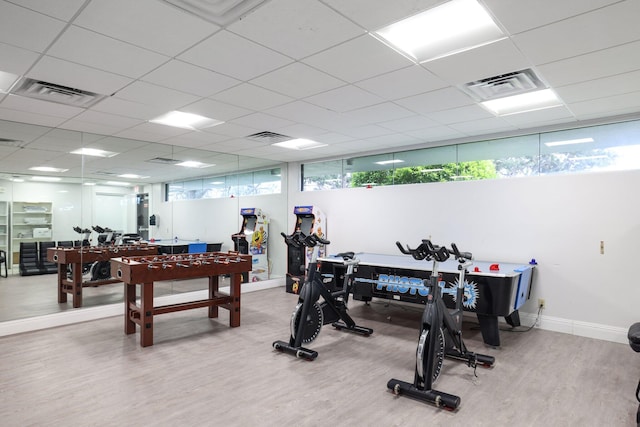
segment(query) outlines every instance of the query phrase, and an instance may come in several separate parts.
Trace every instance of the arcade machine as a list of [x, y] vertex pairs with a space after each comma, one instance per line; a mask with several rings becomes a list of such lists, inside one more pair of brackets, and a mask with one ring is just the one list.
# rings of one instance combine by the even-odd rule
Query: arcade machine
[[248, 254], [252, 255], [252, 271], [242, 273], [242, 279], [243, 283], [265, 280], [269, 279], [269, 264], [267, 251], [268, 237], [268, 217], [258, 208], [242, 208], [240, 212], [243, 218], [242, 226], [239, 232], [231, 236], [234, 243], [234, 250], [242, 254]]
[[[305, 248], [304, 246], [296, 247], [289, 245], [287, 257], [286, 292], [291, 293], [298, 294], [305, 279], [305, 273], [307, 265], [312, 253], [311, 248]], [[302, 234], [306, 235], [315, 234], [326, 239], [326, 217], [319, 209], [313, 206], [294, 206], [294, 213], [296, 216], [296, 222], [293, 234]], [[326, 253], [326, 246], [320, 245], [318, 254], [318, 258], [324, 257]]]

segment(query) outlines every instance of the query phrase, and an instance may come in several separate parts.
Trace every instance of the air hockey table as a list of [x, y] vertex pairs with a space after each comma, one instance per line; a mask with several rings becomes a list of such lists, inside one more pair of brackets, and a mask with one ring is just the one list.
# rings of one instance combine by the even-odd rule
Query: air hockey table
[[[529, 299], [535, 261], [525, 264], [478, 261], [474, 260], [465, 277], [465, 285], [463, 307], [465, 311], [476, 313], [484, 342], [488, 345], [496, 347], [500, 346], [498, 317], [504, 317], [507, 323], [513, 327], [520, 326], [519, 308]], [[352, 289], [353, 299], [367, 302], [375, 298], [380, 298], [412, 303], [425, 304], [429, 289], [423, 285], [423, 280], [429, 278], [432, 268], [432, 261], [416, 260], [410, 256], [367, 253], [356, 253], [355, 258], [361, 260], [354, 275], [354, 283]], [[441, 288], [444, 301], [449, 308], [454, 308], [455, 304], [454, 299], [458, 277], [458, 262], [454, 259], [450, 259], [437, 266], [445, 286]], [[345, 269], [341, 258], [333, 256], [318, 258], [321, 273], [327, 286], [336, 288], [341, 285]]]

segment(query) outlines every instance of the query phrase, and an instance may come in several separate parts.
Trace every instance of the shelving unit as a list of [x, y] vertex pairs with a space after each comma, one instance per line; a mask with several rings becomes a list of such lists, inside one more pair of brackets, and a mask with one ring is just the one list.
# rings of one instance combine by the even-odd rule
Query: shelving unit
[[8, 259], [9, 257], [9, 210], [9, 202], [5, 201], [0, 201], [0, 249], [4, 250], [7, 254]]
[[51, 202], [13, 202], [11, 210], [11, 220], [10, 224], [11, 236], [12, 265], [18, 265], [19, 261], [20, 242], [52, 241], [52, 215], [53, 211]]

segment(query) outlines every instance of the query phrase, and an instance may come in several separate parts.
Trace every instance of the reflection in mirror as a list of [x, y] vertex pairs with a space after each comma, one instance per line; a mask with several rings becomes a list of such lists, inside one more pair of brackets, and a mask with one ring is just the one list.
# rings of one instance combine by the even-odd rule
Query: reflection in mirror
[[[276, 236], [286, 227], [286, 199], [285, 166], [272, 161], [196, 149], [4, 121], [0, 121], [0, 248], [7, 252], [8, 278], [0, 277], [0, 322], [77, 309], [70, 294], [65, 302], [59, 302], [57, 264], [54, 272], [44, 273], [40, 268], [46, 260], [46, 244], [42, 256], [36, 255], [34, 274], [20, 273], [20, 242], [38, 248], [42, 242], [52, 242], [57, 247], [68, 244], [98, 246], [128, 235], [136, 235], [150, 244], [162, 246], [164, 251], [189, 250], [189, 244], [213, 243], [223, 251], [234, 250], [233, 234], [237, 234], [242, 225], [241, 207], [257, 207], [269, 215], [269, 234]], [[123, 302], [123, 287], [120, 282], [82, 288], [81, 308]], [[240, 194], [237, 190], [248, 177], [264, 183], [270, 179], [280, 184], [277, 192]], [[274, 240], [269, 260], [270, 278], [282, 277], [284, 252], [278, 240]], [[202, 288], [200, 284], [172, 281], [156, 287], [155, 297]], [[110, 269], [83, 257], [81, 264], [83, 281], [109, 275]], [[198, 194], [203, 197], [170, 198], [170, 193], [179, 186], [185, 194]], [[49, 167], [36, 170], [32, 167]]]

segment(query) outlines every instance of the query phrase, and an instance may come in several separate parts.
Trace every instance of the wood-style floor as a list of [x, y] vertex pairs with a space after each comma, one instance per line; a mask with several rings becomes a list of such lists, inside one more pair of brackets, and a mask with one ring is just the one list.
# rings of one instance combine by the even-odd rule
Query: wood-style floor
[[451, 413], [405, 397], [395, 397], [385, 386], [391, 377], [412, 381], [420, 306], [376, 301], [369, 305], [352, 300], [350, 312], [359, 323], [376, 331], [368, 338], [324, 327], [318, 339], [307, 346], [320, 352], [317, 360], [309, 362], [272, 350], [273, 340], [288, 339], [290, 315], [297, 299], [280, 287], [242, 295], [242, 326], [230, 329], [226, 310], [220, 310], [220, 319], [207, 319], [205, 308], [155, 317], [153, 347], [139, 347], [139, 334], [126, 336], [119, 317], [0, 338], [0, 426], [115, 426], [138, 425], [169, 426], [526, 426], [635, 426], [635, 391], [640, 375], [640, 356], [626, 345], [535, 329], [523, 333], [501, 332], [502, 348], [486, 348], [474, 323], [465, 324], [465, 339], [471, 350], [496, 356], [495, 368], [474, 370], [459, 362], [447, 360], [435, 388], [462, 397], [461, 408]]

